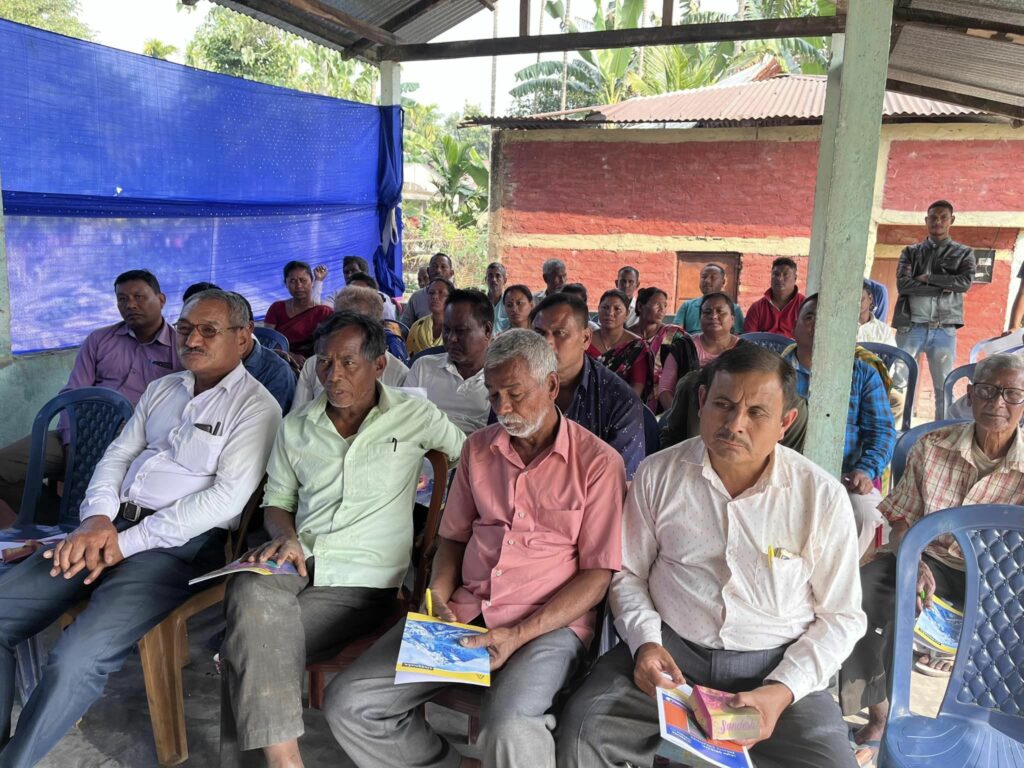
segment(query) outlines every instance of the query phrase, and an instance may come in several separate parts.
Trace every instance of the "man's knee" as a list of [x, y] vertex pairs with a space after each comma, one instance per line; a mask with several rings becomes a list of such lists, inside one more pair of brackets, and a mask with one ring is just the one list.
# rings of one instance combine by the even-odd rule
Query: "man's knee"
[[543, 748], [542, 743], [547, 743], [549, 750], [553, 752], [554, 742], [551, 734], [554, 718], [549, 715], [508, 714], [504, 716], [496, 716], [492, 713], [486, 720], [481, 722], [481, 738], [485, 752], [490, 755], [507, 755], [511, 757], [524, 754], [535, 754]]

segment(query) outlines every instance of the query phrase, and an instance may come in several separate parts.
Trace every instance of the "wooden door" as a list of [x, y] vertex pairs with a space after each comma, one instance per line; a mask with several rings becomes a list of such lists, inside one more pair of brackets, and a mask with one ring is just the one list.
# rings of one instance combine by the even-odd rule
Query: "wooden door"
[[735, 303], [740, 273], [740, 255], [736, 253], [708, 252], [677, 252], [676, 306], [688, 299], [700, 296], [699, 279], [703, 266], [709, 263], [716, 263], [726, 270], [727, 282], [725, 292]]
[[889, 294], [889, 305], [888, 316], [882, 319], [887, 323], [890, 323], [897, 297], [897, 273], [898, 259], [881, 259], [876, 257], [873, 261], [870, 275], [871, 279], [883, 284], [887, 287]]

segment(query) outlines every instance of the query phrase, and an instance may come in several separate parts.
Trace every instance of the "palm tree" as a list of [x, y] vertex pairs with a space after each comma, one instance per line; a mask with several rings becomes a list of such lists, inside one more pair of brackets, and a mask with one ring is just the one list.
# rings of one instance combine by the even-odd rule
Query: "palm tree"
[[483, 159], [470, 141], [463, 141], [446, 134], [428, 150], [428, 161], [437, 191], [431, 206], [439, 209], [461, 229], [474, 226], [487, 206], [489, 172]]
[[166, 60], [179, 50], [176, 46], [163, 42], [156, 38], [150, 38], [144, 42], [142, 54], [162, 60]]

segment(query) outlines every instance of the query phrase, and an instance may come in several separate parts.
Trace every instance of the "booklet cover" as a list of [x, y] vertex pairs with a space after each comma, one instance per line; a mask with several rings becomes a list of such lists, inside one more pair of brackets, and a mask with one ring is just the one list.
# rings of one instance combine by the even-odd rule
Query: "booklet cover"
[[938, 597], [934, 596], [930, 607], [924, 609], [918, 618], [914, 629], [916, 637], [925, 647], [955, 655], [963, 623], [963, 613], [954, 606]]
[[242, 562], [241, 560], [237, 560], [224, 567], [192, 579], [188, 582], [191, 585], [234, 573], [248, 572], [263, 575], [297, 575], [298, 573], [294, 565], [290, 562], [278, 563], [272, 560], [265, 563]]
[[447, 622], [422, 614], [410, 612], [407, 617], [396, 666], [395, 684], [430, 681], [435, 683], [439, 679], [488, 687], [490, 683], [490, 659], [486, 647], [466, 648], [459, 643], [460, 638], [486, 632], [484, 628], [464, 624]]
[[746, 740], [759, 738], [761, 726], [760, 715], [753, 707], [731, 707], [732, 694], [696, 684], [693, 688], [690, 699], [695, 717], [704, 733], [714, 740]]
[[659, 753], [671, 761], [689, 766], [724, 768], [753, 768], [746, 748], [729, 741], [716, 741], [708, 739], [697, 724], [691, 704], [692, 689], [687, 684], [674, 689], [657, 688], [658, 711], [662, 737], [669, 745], [663, 744]]

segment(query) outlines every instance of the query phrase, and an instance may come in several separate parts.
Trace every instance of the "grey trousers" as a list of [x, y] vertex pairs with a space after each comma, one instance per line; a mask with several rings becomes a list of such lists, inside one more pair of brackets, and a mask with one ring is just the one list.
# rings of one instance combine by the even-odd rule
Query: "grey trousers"
[[223, 684], [222, 689], [222, 765], [238, 760], [237, 750], [253, 750], [298, 738], [303, 732], [302, 682], [308, 657], [323, 653], [375, 628], [393, 609], [396, 590], [386, 589], [309, 586], [309, 579], [298, 576], [266, 576], [242, 573], [232, 576], [228, 581], [224, 605], [227, 629], [221, 652]]
[[[0, 500], [6, 503], [15, 513], [19, 513], [28, 468], [31, 440], [30, 435], [0, 449]], [[44, 458], [43, 477], [61, 476], [65, 467], [65, 457], [64, 448], [56, 431], [49, 431], [46, 436]], [[56, 524], [59, 512], [59, 498], [56, 492], [56, 484], [42, 486], [36, 518], [38, 524]]]
[[[404, 620], [385, 635], [352, 666], [332, 681], [326, 692], [325, 713], [333, 734], [351, 759], [362, 768], [422, 768], [438, 766], [458, 768], [461, 755], [429, 727], [419, 708], [447, 685], [443, 682], [394, 685], [395, 665], [404, 628]], [[486, 768], [555, 768], [555, 750], [552, 735], [554, 717], [548, 713], [556, 694], [564, 687], [584, 655], [584, 647], [573, 631], [564, 627], [537, 638], [517, 650], [491, 680], [491, 688], [484, 689], [480, 715], [480, 743]]]
[[[601, 766], [651, 766], [661, 740], [656, 701], [636, 687], [633, 681], [634, 661], [626, 644], [621, 643], [603, 657], [563, 710], [557, 737], [557, 768], [597, 768]], [[786, 709], [778, 721], [771, 737], [749, 749], [756, 768], [856, 768], [857, 763], [838, 707], [827, 691], [808, 695]], [[757, 688], [783, 657], [784, 648], [753, 652], [713, 651], [689, 644], [663, 624], [663, 643], [690, 684], [702, 684], [734, 693]]]

